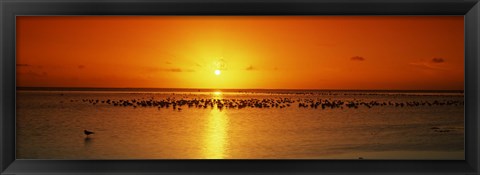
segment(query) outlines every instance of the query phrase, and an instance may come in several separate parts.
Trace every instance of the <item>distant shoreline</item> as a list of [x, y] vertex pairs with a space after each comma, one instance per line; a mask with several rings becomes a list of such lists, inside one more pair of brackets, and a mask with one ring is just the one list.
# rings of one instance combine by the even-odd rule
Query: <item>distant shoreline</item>
[[174, 91], [189, 92], [213, 92], [217, 91], [226, 92], [307, 92], [305, 93], [314, 92], [384, 92], [388, 93], [389, 92], [416, 93], [420, 92], [425, 93], [464, 93], [464, 90], [365, 90], [343, 89], [218, 89], [196, 88], [104, 88], [82, 87], [16, 87], [16, 90], [41, 91], [132, 91], [155, 92], [170, 92]]

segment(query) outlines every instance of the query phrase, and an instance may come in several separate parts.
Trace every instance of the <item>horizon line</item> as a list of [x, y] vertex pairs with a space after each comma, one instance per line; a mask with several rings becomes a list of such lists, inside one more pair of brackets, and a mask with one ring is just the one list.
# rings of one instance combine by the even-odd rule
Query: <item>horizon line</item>
[[307, 91], [459, 91], [463, 92], [466, 90], [462, 89], [341, 89], [343, 88], [335, 89], [318, 89], [308, 88], [304, 89], [298, 88], [280, 88], [276, 89], [268, 88], [176, 88], [154, 87], [55, 87], [43, 86], [45, 87], [39, 86], [16, 86], [17, 90], [22, 88], [29, 89], [85, 89], [167, 89], [200, 90], [279, 90], [277, 91], [286, 90], [291, 90], [291, 91], [295, 90], [300, 91], [300, 90]]

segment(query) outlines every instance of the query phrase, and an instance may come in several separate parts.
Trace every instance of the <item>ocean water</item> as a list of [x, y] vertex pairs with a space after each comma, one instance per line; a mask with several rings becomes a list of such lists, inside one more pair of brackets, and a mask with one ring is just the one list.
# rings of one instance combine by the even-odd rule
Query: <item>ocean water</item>
[[[16, 115], [17, 147], [16, 155], [18, 159], [426, 159], [464, 159], [464, 94], [459, 92], [399, 91], [312, 91], [290, 90], [208, 90], [168, 89], [159, 90], [151, 89], [102, 89], [39, 89], [31, 90], [19, 89], [17, 93]], [[87, 137], [83, 133], [85, 128], [96, 133]], [[335, 105], [320, 105], [336, 102]]]

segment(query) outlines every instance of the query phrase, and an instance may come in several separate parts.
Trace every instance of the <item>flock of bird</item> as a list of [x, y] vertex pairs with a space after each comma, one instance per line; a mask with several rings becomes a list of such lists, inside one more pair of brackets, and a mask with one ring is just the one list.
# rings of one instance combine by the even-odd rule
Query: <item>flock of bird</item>
[[[168, 98], [160, 100], [155, 100], [153, 97], [149, 99], [115, 100], [107, 99], [108, 100], [92, 99], [82, 99], [81, 102], [92, 104], [92, 105], [103, 104], [119, 107], [131, 107], [135, 108], [140, 107], [155, 107], [159, 109], [163, 108], [167, 109], [171, 107], [175, 110], [181, 111], [184, 107], [193, 108], [216, 108], [221, 110], [225, 108], [235, 109], [252, 108], [284, 108], [298, 106], [298, 108], [327, 109], [341, 109], [348, 108], [357, 109], [360, 107], [370, 108], [379, 106], [404, 107], [433, 106], [460, 106], [464, 105], [464, 100], [445, 100], [423, 101], [416, 101], [398, 102], [390, 101], [386, 102], [374, 101], [348, 100], [315, 99], [297, 99], [285, 98], [241, 99], [183, 99], [177, 100], [174, 98]], [[440, 130], [440, 128], [434, 127], [432, 129], [436, 132], [449, 132], [449, 130]], [[95, 132], [92, 131], [84, 130], [84, 133], [87, 137]], [[79, 100], [71, 100], [71, 102], [75, 102]]]
[[380, 106], [405, 107], [430, 106], [459, 106], [464, 105], [464, 100], [445, 100], [423, 101], [418, 101], [396, 102], [391, 101], [385, 102], [375, 101], [347, 100], [315, 99], [298, 99], [284, 98], [244, 99], [181, 99], [177, 100], [174, 98], [169, 98], [158, 100], [152, 99], [113, 100], [109, 99], [105, 100], [93, 99], [82, 99], [82, 102], [94, 105], [100, 104], [104, 104], [121, 107], [131, 107], [135, 108], [140, 107], [155, 107], [159, 109], [165, 108], [166, 109], [172, 107], [172, 109], [180, 111], [184, 108], [217, 108], [221, 110], [226, 108], [233, 109], [256, 108], [284, 108], [298, 106], [298, 108], [329, 109], [339, 109], [350, 108], [357, 109], [360, 107], [370, 108]]

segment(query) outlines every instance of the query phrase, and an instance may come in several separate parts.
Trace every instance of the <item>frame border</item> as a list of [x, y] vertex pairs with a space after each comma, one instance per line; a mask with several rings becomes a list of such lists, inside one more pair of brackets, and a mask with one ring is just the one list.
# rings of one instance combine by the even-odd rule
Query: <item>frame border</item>
[[[480, 90], [479, 86], [480, 64], [479, 60], [480, 56], [480, 5], [479, 0], [327, 0], [206, 0], [89, 0], [0, 0], [0, 52], [1, 56], [0, 77], [0, 174], [87, 174], [91, 173], [100, 174], [210, 174], [214, 173], [231, 174], [250, 174], [254, 173], [269, 174], [287, 173], [298, 174], [311, 174], [315, 173], [330, 174], [436, 174], [480, 174], [479, 113]], [[415, 161], [393, 160], [389, 161], [375, 160], [221, 160], [15, 160], [15, 96], [16, 92], [15, 77], [16, 73], [15, 54], [15, 17], [24, 15], [162, 15], [464, 15], [465, 25], [465, 161], [442, 160], [434, 161]]]

